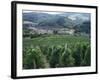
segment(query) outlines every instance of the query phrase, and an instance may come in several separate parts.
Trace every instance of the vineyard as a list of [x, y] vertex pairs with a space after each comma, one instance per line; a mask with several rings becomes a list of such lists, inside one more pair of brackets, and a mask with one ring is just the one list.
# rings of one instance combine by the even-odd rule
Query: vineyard
[[62, 35], [42, 35], [44, 36], [35, 37], [37, 38], [25, 39], [23, 37], [23, 69], [34, 69], [47, 68], [51, 68], [68, 67], [73, 67], [86, 66], [90, 66], [91, 64], [91, 50], [90, 41], [88, 37], [84, 36], [76, 36], [66, 35], [68, 36]]

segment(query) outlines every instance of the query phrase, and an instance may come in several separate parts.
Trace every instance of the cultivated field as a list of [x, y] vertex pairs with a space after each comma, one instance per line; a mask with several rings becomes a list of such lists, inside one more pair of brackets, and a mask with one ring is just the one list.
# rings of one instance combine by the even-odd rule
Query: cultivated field
[[90, 56], [91, 56], [91, 52], [89, 51], [91, 51], [90, 40], [88, 37], [84, 36], [67, 35], [59, 35], [57, 34], [49, 35], [46, 34], [42, 35], [32, 38], [23, 38], [23, 69], [32, 69], [47, 68], [51, 68], [68, 67], [73, 67], [86, 66], [90, 66], [91, 61]]

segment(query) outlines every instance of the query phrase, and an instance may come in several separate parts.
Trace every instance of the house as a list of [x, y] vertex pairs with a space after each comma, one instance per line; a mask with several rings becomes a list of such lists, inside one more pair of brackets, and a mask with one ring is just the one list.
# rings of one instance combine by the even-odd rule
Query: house
[[44, 26], [40, 27], [42, 26], [37, 26], [37, 23], [35, 23], [28, 21], [24, 21], [23, 24], [24, 27], [30, 29], [30, 33], [33, 34], [54, 34], [55, 30], [57, 34], [64, 34], [73, 35], [75, 31], [74, 29], [63, 28], [61, 27], [56, 27]]
[[23, 24], [23, 26], [27, 28], [28, 27], [38, 26], [37, 25], [37, 23], [35, 23], [28, 21], [24, 21]]
[[63, 28], [58, 30], [58, 34], [66, 34], [73, 35], [75, 31], [74, 29]]

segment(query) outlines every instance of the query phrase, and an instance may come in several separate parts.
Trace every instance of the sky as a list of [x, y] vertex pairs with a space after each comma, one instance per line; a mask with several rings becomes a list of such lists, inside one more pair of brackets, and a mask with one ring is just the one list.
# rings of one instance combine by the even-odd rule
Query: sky
[[45, 13], [54, 15], [61, 14], [66, 14], [64, 15], [69, 16], [67, 17], [73, 20], [76, 20], [77, 18], [78, 17], [79, 17], [84, 20], [89, 20], [90, 18], [90, 14], [88, 13], [78, 13], [66, 12], [55, 12], [43, 11], [36, 11], [28, 10], [24, 10], [23, 13], [33, 13], [31, 12], [35, 13], [33, 12], [37, 13], [35, 12], [40, 13]]
[[[64, 12], [49, 12], [45, 11], [47, 12], [41, 12], [43, 13], [54, 14], [62, 14]], [[35, 12], [37, 11], [30, 11], [32, 10], [28, 11], [30, 10], [25, 11], [27, 10], [23, 11], [25, 13]], [[38, 13], [39, 12], [40, 14], [41, 11], [36, 12]]]

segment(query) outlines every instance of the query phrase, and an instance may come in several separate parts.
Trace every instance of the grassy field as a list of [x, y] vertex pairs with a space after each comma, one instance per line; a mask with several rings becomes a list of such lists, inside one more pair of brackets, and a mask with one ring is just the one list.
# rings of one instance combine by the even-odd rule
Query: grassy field
[[40, 45], [38, 46], [45, 45], [63, 45], [67, 43], [68, 44], [76, 44], [77, 42], [80, 43], [84, 43], [89, 42], [89, 38], [88, 38], [84, 36], [78, 36], [64, 35], [50, 35], [46, 36], [43, 36], [30, 39], [23, 39], [23, 46], [32, 46], [30, 45], [35, 46]]
[[31, 38], [29, 39], [23, 38], [23, 69], [31, 69], [48, 68], [64, 67], [68, 67], [83, 66], [90, 66], [90, 61], [91, 63], [90, 56], [91, 55], [90, 48], [90, 39], [88, 37], [84, 36], [80, 36], [66, 35], [43, 35], [35, 38]]

